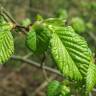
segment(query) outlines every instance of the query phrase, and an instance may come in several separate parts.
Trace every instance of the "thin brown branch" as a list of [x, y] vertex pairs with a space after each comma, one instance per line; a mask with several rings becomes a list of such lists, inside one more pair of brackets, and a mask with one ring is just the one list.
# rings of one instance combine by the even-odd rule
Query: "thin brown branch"
[[29, 52], [31, 53], [29, 53], [22, 57], [25, 59], [26, 59], [33, 55], [33, 53]]
[[[38, 63], [34, 61], [27, 59], [26, 59], [21, 56], [12, 56], [13, 61], [14, 60], [18, 60], [22, 62], [24, 62], [31, 65], [32, 66], [36, 67], [40, 69], [41, 69], [41, 65]], [[47, 71], [48, 71], [52, 73], [54, 73], [60, 76], [62, 76], [60, 73], [60, 72], [55, 69], [51, 68], [47, 66], [43, 66], [43, 68]]]
[[8, 11], [0, 4], [0, 11], [3, 17], [5, 15], [9, 20], [10, 18], [10, 21], [14, 24], [18, 25], [18, 24]]
[[57, 77], [55, 76], [57, 75], [54, 75], [50, 76], [48, 80], [44, 80], [46, 81], [44, 82], [38, 87], [36, 89], [33, 94], [35, 94], [32, 96], [36, 96], [37, 92], [38, 93], [47, 86], [49, 82], [50, 82]]
[[30, 28], [19, 25], [14, 25], [16, 26], [12, 29], [17, 29], [22, 32], [22, 33], [26, 35], [29, 30], [29, 29]]
[[10, 14], [9, 12], [2, 7], [2, 12], [10, 19], [12, 23], [18, 25], [18, 24], [15, 20]]
[[89, 35], [94, 41], [96, 44], [96, 37], [92, 32], [88, 32]]
[[0, 15], [4, 17], [4, 19], [7, 19], [5, 20], [9, 22], [9, 21], [14, 24], [12, 25], [14, 26], [13, 29], [17, 29], [23, 33], [24, 34], [26, 34], [27, 31], [29, 31], [29, 26], [27, 27], [21, 25], [17, 22], [16, 21], [6, 9], [0, 5]]
[[43, 67], [45, 64], [46, 57], [46, 53], [44, 53], [40, 64], [41, 66], [42, 71], [44, 76], [47, 81], [48, 78], [47, 73], [45, 69]]

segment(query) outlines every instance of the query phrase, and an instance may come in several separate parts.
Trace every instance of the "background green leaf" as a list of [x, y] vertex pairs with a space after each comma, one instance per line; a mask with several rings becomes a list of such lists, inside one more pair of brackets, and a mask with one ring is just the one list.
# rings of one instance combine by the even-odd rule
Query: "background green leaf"
[[59, 90], [58, 87], [59, 89], [60, 83], [57, 81], [55, 80], [53, 81], [48, 84], [47, 91], [47, 96], [56, 96], [58, 94]]
[[78, 33], [80, 33], [85, 32], [86, 28], [86, 25], [84, 21], [82, 21], [84, 20], [78, 17], [75, 17], [71, 19], [73, 20], [71, 21], [73, 29]]

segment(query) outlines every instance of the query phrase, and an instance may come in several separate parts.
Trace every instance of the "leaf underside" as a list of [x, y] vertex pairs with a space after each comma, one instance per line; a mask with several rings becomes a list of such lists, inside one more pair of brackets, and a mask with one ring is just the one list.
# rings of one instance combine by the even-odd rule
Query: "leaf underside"
[[49, 37], [48, 29], [46, 28], [39, 28], [35, 29], [37, 28], [32, 28], [29, 33], [28, 33], [26, 42], [28, 47], [32, 50], [32, 52], [41, 54], [42, 53], [43, 53], [47, 50], [49, 43], [50, 38]]

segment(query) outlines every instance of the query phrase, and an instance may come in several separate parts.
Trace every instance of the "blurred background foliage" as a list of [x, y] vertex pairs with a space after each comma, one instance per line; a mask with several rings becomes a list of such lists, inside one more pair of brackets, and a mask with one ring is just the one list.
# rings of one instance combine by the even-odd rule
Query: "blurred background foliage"
[[[36, 20], [36, 17], [38, 14], [44, 17], [44, 18], [60, 16], [57, 14], [61, 14], [60, 17], [61, 18], [67, 19], [67, 24], [72, 26], [77, 33], [81, 35], [87, 40], [88, 44], [92, 51], [95, 58], [96, 48], [96, 4], [96, 0], [0, 0], [0, 4], [6, 9], [7, 9], [15, 20], [21, 24], [25, 26], [31, 23], [29, 22], [33, 22], [32, 23]], [[12, 59], [10, 59], [4, 66], [0, 71], [0, 96], [45, 96], [44, 89], [46, 89], [46, 86], [38, 91], [37, 89], [45, 82], [45, 79], [42, 70], [35, 68], [25, 63], [23, 63], [19, 61], [15, 61]], [[13, 32], [14, 39], [15, 45], [15, 55], [19, 55], [26, 58], [28, 56], [29, 59], [40, 63], [42, 59], [43, 55], [42, 54], [38, 56], [35, 55], [30, 52], [25, 46], [25, 38], [26, 38], [23, 34], [19, 32], [20, 33]], [[51, 59], [49, 54], [47, 54], [45, 62], [45, 64], [53, 68], [55, 67], [52, 60]], [[48, 78], [54, 75], [54, 74], [47, 72]], [[59, 76], [56, 76], [57, 79], [61, 80], [63, 79]], [[79, 96], [78, 92], [74, 94], [77, 96]], [[94, 96], [96, 96], [96, 93], [93, 92]]]

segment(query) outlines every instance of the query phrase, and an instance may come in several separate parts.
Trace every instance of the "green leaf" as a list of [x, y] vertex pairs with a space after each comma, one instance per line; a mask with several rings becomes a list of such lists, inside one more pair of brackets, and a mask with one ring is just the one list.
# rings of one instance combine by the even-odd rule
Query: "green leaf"
[[[72, 96], [70, 95], [70, 91], [69, 87], [68, 87], [61, 83], [60, 87], [59, 88], [60, 91], [59, 96]], [[57, 94], [57, 96], [58, 96], [58, 95]]]
[[27, 40], [27, 44], [28, 46], [33, 52], [36, 51], [36, 33], [34, 29], [32, 27], [31, 29], [28, 33]]
[[14, 46], [13, 39], [12, 35], [10, 31], [12, 27], [13, 26], [9, 26], [11, 25], [7, 23], [1, 18], [0, 19], [0, 64], [5, 63], [12, 55], [14, 51]]
[[66, 21], [67, 20], [63, 20], [60, 18], [48, 18], [50, 19], [46, 19], [45, 22], [47, 25], [61, 26], [64, 26]]
[[60, 10], [56, 11], [56, 17], [62, 19], [62, 20], [66, 20], [68, 17], [68, 15], [67, 10], [63, 9], [58, 9]]
[[63, 44], [58, 35], [54, 33], [53, 32], [52, 38], [50, 44], [51, 42], [51, 52], [55, 61], [56, 61], [57, 65], [59, 69], [63, 74], [64, 76], [68, 76], [72, 79], [74, 79], [78, 80], [82, 78], [81, 74], [80, 74], [79, 70], [76, 65], [75, 63], [68, 52], [66, 48]]
[[31, 24], [31, 20], [28, 18], [24, 19], [21, 23], [22, 25], [26, 27], [27, 26]]
[[48, 37], [50, 36], [49, 31], [47, 28], [41, 25], [33, 25], [31, 30], [30, 31], [27, 36], [26, 42], [28, 47], [35, 53], [39, 54], [43, 53], [47, 50], [49, 43], [50, 38]]
[[57, 96], [57, 95], [59, 91], [58, 87], [59, 88], [60, 87], [60, 83], [57, 81], [55, 80], [53, 81], [48, 84], [47, 91], [47, 96]]
[[89, 48], [88, 47], [87, 43], [84, 38], [75, 33], [73, 29], [71, 29], [73, 28], [69, 26], [67, 27], [58, 27], [54, 28], [56, 33], [57, 33], [62, 42], [71, 58], [74, 62], [77, 67], [82, 75], [85, 76], [87, 72], [87, 70], [91, 61], [92, 61], [92, 54]]
[[78, 33], [85, 32], [86, 28], [85, 22], [83, 21], [84, 20], [78, 17], [76, 17], [71, 19], [73, 20], [71, 21], [73, 29]]
[[91, 63], [88, 69], [86, 80], [86, 85], [88, 93], [90, 91], [91, 91], [96, 83], [96, 65], [92, 63], [92, 65]]
[[38, 21], [43, 21], [43, 17], [39, 14], [37, 14], [36, 19]]
[[69, 87], [65, 86], [66, 85], [62, 82], [61, 84], [59, 81], [53, 80], [55, 81], [51, 81], [48, 85], [47, 90], [47, 96], [70, 96], [70, 91]]

